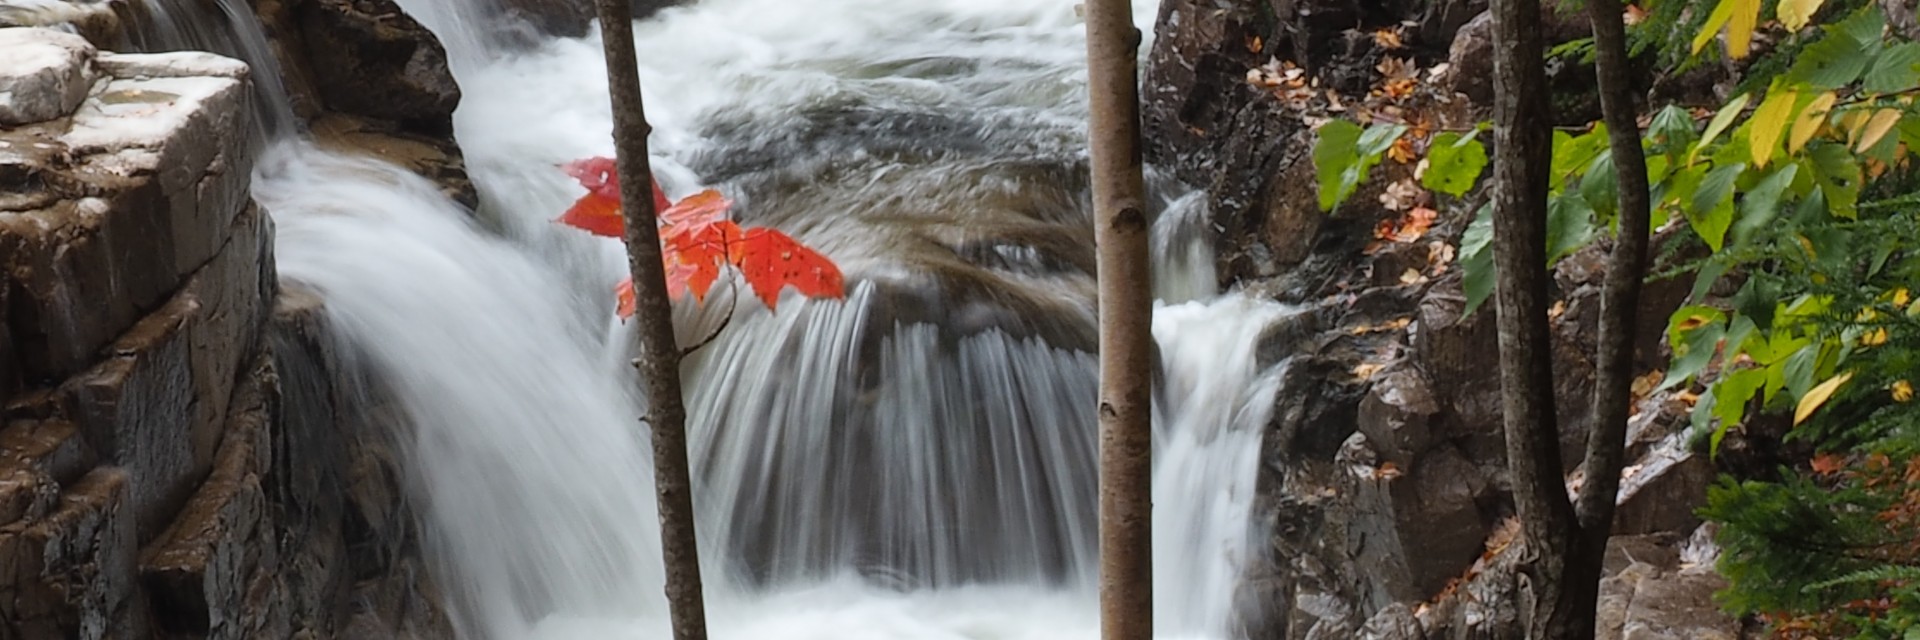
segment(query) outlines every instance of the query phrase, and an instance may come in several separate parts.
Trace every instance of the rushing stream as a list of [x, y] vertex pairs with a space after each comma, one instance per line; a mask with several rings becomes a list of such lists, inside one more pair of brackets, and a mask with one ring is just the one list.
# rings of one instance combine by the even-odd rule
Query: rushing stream
[[[710, 621], [716, 638], [1096, 638], [1093, 291], [1084, 145], [1084, 42], [1072, 3], [1004, 0], [702, 0], [637, 25], [656, 167], [675, 196], [712, 185], [735, 197], [741, 220], [780, 227], [824, 250], [850, 275], [845, 301], [784, 299], [775, 313], [744, 296], [717, 340], [689, 359], [686, 376]], [[489, 2], [403, 0], [405, 7], [443, 38], [465, 95], [455, 123], [484, 207], [467, 213], [420, 178], [376, 161], [321, 151], [283, 132], [284, 99], [264, 106], [281, 137], [257, 168], [255, 194], [276, 217], [281, 275], [321, 291], [334, 326], [378, 367], [416, 426], [407, 451], [438, 577], [466, 638], [667, 638], [646, 440], [627, 360], [631, 330], [611, 318], [611, 287], [625, 269], [619, 245], [551, 223], [579, 192], [555, 167], [579, 156], [611, 154], [610, 119], [598, 38], [548, 40], [530, 49], [501, 47]], [[1261, 435], [1281, 372], [1255, 369], [1252, 344], [1284, 308], [1216, 291], [1199, 197], [1156, 177], [1156, 336], [1162, 360], [1155, 481], [1156, 624], [1162, 637], [1229, 638], [1240, 570], [1261, 545], [1248, 524]], [[723, 293], [679, 316], [688, 343], [719, 327], [733, 296]], [[235, 19], [237, 50], [255, 58], [258, 23]], [[1154, 3], [1137, 1], [1137, 23], [1150, 31]]]

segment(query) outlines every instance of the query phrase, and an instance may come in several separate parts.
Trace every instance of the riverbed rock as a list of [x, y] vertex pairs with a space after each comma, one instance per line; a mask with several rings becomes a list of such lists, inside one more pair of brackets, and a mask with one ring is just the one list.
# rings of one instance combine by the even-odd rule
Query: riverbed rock
[[446, 133], [451, 131], [451, 116], [459, 101], [460, 90], [450, 75], [446, 53], [438, 38], [389, 0], [312, 0], [296, 5], [295, 16], [300, 26], [309, 64], [322, 100], [331, 109], [368, 117], [395, 121], [425, 132]]

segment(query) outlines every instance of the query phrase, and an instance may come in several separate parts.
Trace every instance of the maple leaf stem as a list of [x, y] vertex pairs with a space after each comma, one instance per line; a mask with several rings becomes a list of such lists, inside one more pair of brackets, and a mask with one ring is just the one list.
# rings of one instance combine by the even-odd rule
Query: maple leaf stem
[[729, 280], [729, 285], [733, 295], [726, 315], [718, 326], [703, 339], [697, 343], [681, 350], [681, 356], [684, 358], [713, 342], [730, 324], [739, 305], [737, 286], [732, 284], [733, 280]]

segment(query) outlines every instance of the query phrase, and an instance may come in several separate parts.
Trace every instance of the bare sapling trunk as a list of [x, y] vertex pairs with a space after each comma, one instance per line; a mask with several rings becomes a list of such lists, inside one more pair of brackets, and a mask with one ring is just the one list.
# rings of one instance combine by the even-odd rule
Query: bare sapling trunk
[[657, 226], [647, 142], [650, 127], [645, 118], [632, 31], [631, 7], [628, 0], [595, 0], [604, 38], [626, 241], [640, 333], [640, 357], [635, 362], [644, 380], [648, 411], [645, 420], [651, 431], [665, 573], [665, 588], [675, 640], [706, 640], [702, 583], [697, 548], [680, 373], [681, 352], [674, 333]]
[[1133, 24], [1129, 0], [1088, 0], [1085, 5], [1089, 73], [1091, 166], [1097, 259], [1100, 377], [1099, 408], [1100, 457], [1099, 470], [1099, 573], [1102, 637], [1106, 640], [1146, 640], [1152, 636], [1151, 490], [1151, 287], [1137, 80], [1137, 51], [1142, 37]]
[[1554, 404], [1547, 303], [1545, 233], [1551, 153], [1551, 135], [1538, 0], [1493, 0], [1495, 92], [1494, 259], [1497, 271], [1496, 299], [1503, 423], [1516, 510], [1521, 521], [1525, 555], [1520, 564], [1525, 637], [1540, 640], [1592, 636], [1590, 618], [1581, 634], [1575, 613], [1585, 595], [1563, 579], [1570, 558], [1581, 552], [1575, 512], [1566, 492], [1558, 447], [1558, 430]]
[[1651, 203], [1645, 154], [1641, 143], [1621, 0], [1586, 0], [1595, 40], [1598, 86], [1616, 177], [1619, 230], [1613, 247], [1602, 294], [1596, 362], [1596, 380], [1592, 406], [1595, 422], [1587, 443], [1584, 481], [1575, 505], [1581, 538], [1579, 554], [1570, 560], [1565, 579], [1572, 590], [1593, 595], [1582, 601], [1569, 624], [1591, 635], [1596, 616], [1598, 588], [1607, 541], [1610, 536], [1625, 453], [1626, 429], [1631, 410], [1636, 316], [1642, 282], [1646, 275]]

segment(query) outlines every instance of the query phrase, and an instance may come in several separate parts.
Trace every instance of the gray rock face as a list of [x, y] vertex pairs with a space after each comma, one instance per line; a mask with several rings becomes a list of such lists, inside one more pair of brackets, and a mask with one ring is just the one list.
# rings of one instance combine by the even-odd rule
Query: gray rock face
[[0, 125], [15, 126], [51, 120], [72, 112], [92, 86], [95, 73], [88, 62], [93, 47], [79, 36], [41, 29], [0, 29]]
[[[340, 398], [365, 398], [338, 358], [322, 358], [325, 329], [309, 317], [317, 302], [278, 310], [272, 220], [247, 197], [251, 165], [245, 65], [206, 54], [116, 55], [81, 46], [78, 66], [90, 80], [83, 99], [46, 119], [0, 132], [0, 299], [10, 311], [0, 330], [0, 390], [10, 409], [0, 428], [0, 639], [353, 637], [347, 628], [404, 630], [412, 638], [453, 636], [418, 560], [415, 520], [402, 499], [397, 459], [383, 443], [399, 423], [378, 422]], [[50, 30], [3, 29], [0, 42], [67, 41]], [[355, 597], [383, 606], [351, 609]], [[13, 50], [0, 47], [0, 68]]]

